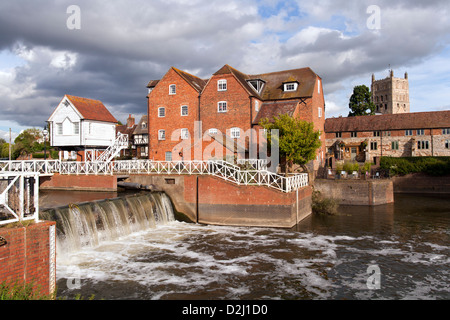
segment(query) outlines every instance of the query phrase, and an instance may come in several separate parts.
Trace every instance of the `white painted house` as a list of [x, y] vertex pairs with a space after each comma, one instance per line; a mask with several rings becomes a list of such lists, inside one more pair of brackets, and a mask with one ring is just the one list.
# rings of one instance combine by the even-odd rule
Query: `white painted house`
[[52, 147], [56, 147], [63, 151], [63, 158], [66, 159], [85, 161], [85, 151], [94, 149], [103, 150], [114, 144], [116, 137], [116, 126], [118, 122], [101, 101], [83, 98], [69, 95], [65, 95], [48, 120], [47, 119], [50, 135], [50, 142]]

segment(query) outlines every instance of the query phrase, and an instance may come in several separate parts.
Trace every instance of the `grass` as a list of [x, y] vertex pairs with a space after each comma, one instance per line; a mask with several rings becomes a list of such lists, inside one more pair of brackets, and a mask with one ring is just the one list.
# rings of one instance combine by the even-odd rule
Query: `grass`
[[0, 300], [55, 300], [55, 294], [46, 295], [41, 293], [40, 287], [36, 286], [32, 283], [23, 283], [16, 281], [15, 283], [11, 284], [4, 282], [0, 284]]

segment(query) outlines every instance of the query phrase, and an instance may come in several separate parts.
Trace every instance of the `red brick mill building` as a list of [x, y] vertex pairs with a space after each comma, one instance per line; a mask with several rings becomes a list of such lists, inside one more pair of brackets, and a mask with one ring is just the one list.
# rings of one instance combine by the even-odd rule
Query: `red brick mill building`
[[[211, 158], [222, 159], [227, 155], [236, 155], [237, 151], [242, 150], [251, 158], [259, 157], [258, 153], [249, 155], [249, 141], [257, 142], [260, 136], [258, 122], [264, 118], [272, 118], [280, 114], [287, 114], [314, 123], [315, 129], [324, 132], [325, 114], [325, 103], [322, 85], [322, 79], [309, 68], [298, 69], [253, 75], [245, 74], [226, 64], [208, 79], [203, 79], [173, 67], [159, 80], [150, 81], [148, 85], [149, 159], [157, 161], [182, 160], [206, 160]], [[323, 163], [325, 155], [325, 134], [320, 137], [324, 146], [319, 151], [313, 164], [315, 170]]]

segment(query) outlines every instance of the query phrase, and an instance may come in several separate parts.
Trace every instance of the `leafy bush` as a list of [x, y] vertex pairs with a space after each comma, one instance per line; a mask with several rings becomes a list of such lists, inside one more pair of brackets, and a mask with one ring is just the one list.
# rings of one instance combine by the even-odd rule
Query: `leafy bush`
[[343, 170], [350, 174], [354, 171], [358, 172], [359, 170], [359, 164], [356, 162], [346, 162], [343, 167]]
[[436, 176], [450, 175], [450, 157], [408, 157], [400, 158], [386, 157], [382, 157], [380, 162], [380, 166], [382, 169], [389, 170], [391, 175], [404, 175], [412, 173], [425, 173], [429, 175]]
[[334, 199], [324, 197], [319, 191], [313, 191], [312, 198], [312, 211], [314, 214], [323, 215], [336, 215], [337, 213], [338, 206], [338, 202]]

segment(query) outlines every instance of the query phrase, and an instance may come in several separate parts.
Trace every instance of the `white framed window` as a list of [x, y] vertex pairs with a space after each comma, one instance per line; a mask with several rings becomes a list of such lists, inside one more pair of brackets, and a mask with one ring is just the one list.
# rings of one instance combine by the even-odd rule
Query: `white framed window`
[[78, 135], [79, 133], [79, 128], [80, 130], [79, 123], [80, 122], [74, 122], [73, 125], [73, 131], [75, 135]]
[[417, 131], [416, 129], [416, 133], [418, 136], [425, 135], [425, 133], [424, 129], [418, 129]]
[[166, 137], [165, 130], [159, 130], [158, 133], [158, 140], [165, 140], [165, 135]]
[[290, 83], [285, 83], [284, 86], [284, 90], [285, 92], [289, 92], [296, 91], [298, 87], [298, 83], [294, 82]]
[[188, 107], [187, 105], [183, 105], [182, 107], [181, 105], [181, 116], [188, 116]]
[[450, 140], [446, 140], [445, 143], [445, 149], [450, 149]]
[[172, 152], [168, 151], [169, 152], [165, 152], [165, 161], [172, 161]]
[[142, 130], [143, 129], [147, 128], [147, 123], [143, 122], [141, 125]]
[[148, 156], [148, 146], [144, 146], [142, 147], [141, 147], [140, 151], [141, 151], [140, 153], [141, 157], [145, 157]]
[[189, 139], [189, 130], [185, 128], [183, 129], [181, 129], [181, 138], [182, 140], [186, 140]]
[[218, 91], [227, 91], [227, 80], [223, 79], [222, 80], [218, 80], [217, 85], [218, 83]]
[[210, 128], [212, 129], [209, 129], [209, 133], [210, 135], [214, 135], [218, 134], [218, 129], [214, 128]]
[[169, 95], [175, 95], [176, 93], [176, 86], [177, 85], [173, 84], [169, 86]]
[[236, 139], [239, 138], [240, 138], [240, 128], [235, 127], [230, 129], [230, 133], [231, 137]]
[[227, 102], [225, 101], [221, 101], [219, 102], [218, 103], [218, 112], [222, 113], [227, 112]]
[[161, 107], [159, 108], [158, 109], [158, 117], [165, 117], [166, 113], [165, 112], [165, 107]]
[[351, 136], [352, 138], [356, 138], [358, 134], [356, 133], [358, 132], [351, 132]]
[[58, 123], [57, 122], [56, 127], [57, 131], [56, 129], [58, 135], [62, 135], [63, 133], [63, 128], [62, 123]]
[[405, 136], [413, 136], [413, 130], [409, 129], [407, 130], [405, 130]]
[[442, 133], [443, 135], [447, 135], [450, 134], [450, 128], [444, 128], [446, 129], [442, 129]]
[[248, 80], [248, 83], [254, 88], [256, 92], [261, 93], [263, 87], [265, 82], [263, 80], [259, 79], [256, 79], [252, 80]]
[[336, 138], [342, 138], [342, 132], [336, 132]]
[[322, 116], [322, 109], [320, 106], [318, 109], [318, 117], [321, 118]]

